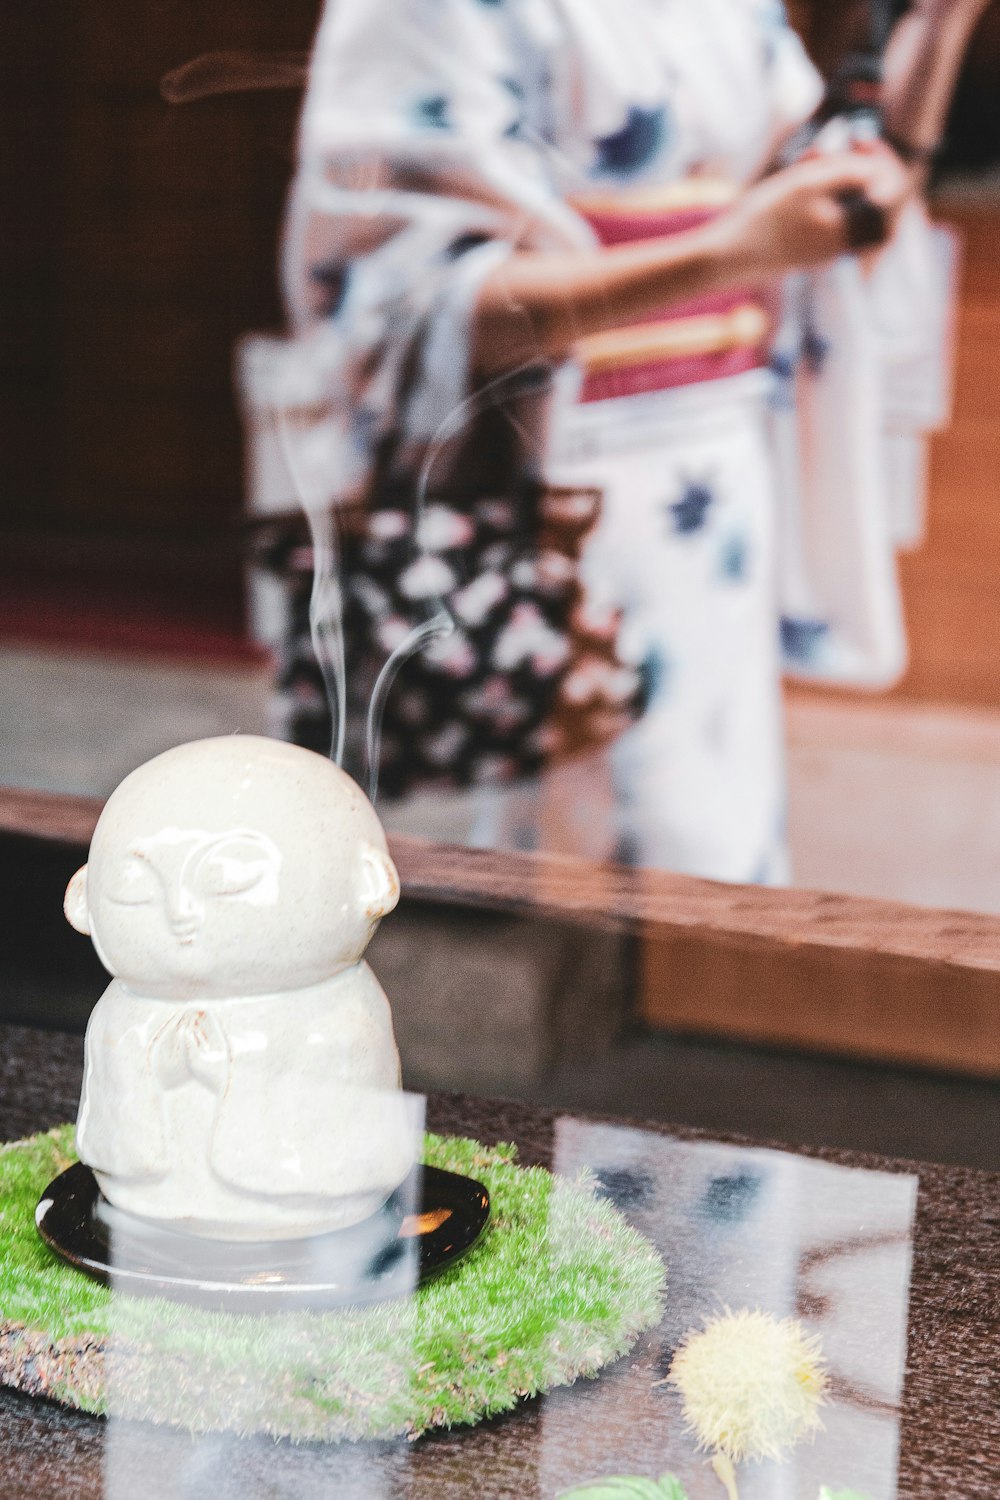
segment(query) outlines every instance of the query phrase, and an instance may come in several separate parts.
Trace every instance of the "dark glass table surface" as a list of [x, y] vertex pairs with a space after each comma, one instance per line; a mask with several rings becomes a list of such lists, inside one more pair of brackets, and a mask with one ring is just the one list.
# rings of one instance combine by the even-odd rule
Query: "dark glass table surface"
[[[601, 1474], [681, 1471], [693, 1500], [723, 1493], [680, 1429], [677, 1399], [659, 1385], [678, 1335], [712, 1305], [786, 1300], [812, 1326], [824, 1326], [835, 1380], [826, 1433], [784, 1477], [765, 1465], [740, 1485], [744, 1499], [816, 1497], [816, 1474], [832, 1486], [850, 1484], [879, 1500], [897, 1496], [995, 1500], [1000, 1484], [1000, 1176], [954, 1167], [912, 1164], [841, 1151], [773, 1152], [754, 1142], [719, 1142], [668, 1126], [597, 1120], [481, 1098], [438, 1094], [427, 1099], [430, 1128], [517, 1143], [522, 1161], [569, 1171], [596, 1164], [608, 1193], [666, 1256], [669, 1288], [664, 1322], [599, 1378], [530, 1402], [500, 1419], [395, 1445], [304, 1445], [218, 1436], [199, 1438], [149, 1425], [102, 1421], [6, 1390], [0, 1391], [0, 1493], [4, 1500], [49, 1496], [118, 1500], [128, 1494], [184, 1500], [245, 1496], [512, 1497], [552, 1496]], [[74, 1117], [81, 1082], [82, 1038], [63, 1033], [0, 1025], [0, 1139], [14, 1139]], [[720, 1182], [728, 1185], [713, 1227], [704, 1212]], [[730, 1212], [759, 1193], [754, 1212]]]

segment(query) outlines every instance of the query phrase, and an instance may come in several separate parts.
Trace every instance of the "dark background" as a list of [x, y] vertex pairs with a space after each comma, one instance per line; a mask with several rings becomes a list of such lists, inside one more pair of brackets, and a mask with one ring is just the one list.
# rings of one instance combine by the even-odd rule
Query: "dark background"
[[160, 606], [172, 614], [194, 611], [210, 629], [241, 631], [240, 565], [228, 529], [241, 504], [241, 438], [231, 375], [234, 342], [242, 333], [280, 325], [275, 259], [281, 210], [292, 164], [299, 91], [257, 91], [169, 106], [158, 92], [161, 75], [201, 53], [222, 49], [307, 49], [316, 23], [319, 0], [159, 0], [36, 0], [0, 7], [0, 89], [5, 117], [0, 162], [0, 580], [9, 610], [31, 586], [41, 607], [50, 582], [118, 592], [125, 609]]

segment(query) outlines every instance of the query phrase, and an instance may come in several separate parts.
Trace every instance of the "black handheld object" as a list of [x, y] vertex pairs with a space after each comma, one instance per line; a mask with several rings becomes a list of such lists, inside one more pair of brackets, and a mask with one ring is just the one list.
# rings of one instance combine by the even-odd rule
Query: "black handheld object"
[[892, 32], [894, 21], [894, 0], [868, 0], [867, 32], [860, 45], [845, 58], [833, 76], [820, 112], [821, 124], [836, 116], [864, 122], [877, 133], [882, 129], [881, 93], [883, 77], [883, 60]]
[[859, 45], [846, 56], [832, 76], [823, 99], [813, 116], [788, 142], [785, 153], [786, 164], [796, 160], [810, 147], [818, 134], [833, 120], [843, 120], [848, 128], [848, 134], [857, 138], [874, 139], [883, 133], [881, 99], [884, 55], [892, 32], [894, 17], [893, 0], [869, 0], [867, 24]]
[[[866, 33], [859, 46], [845, 58], [832, 77], [823, 100], [811, 120], [789, 141], [785, 154], [786, 164], [796, 160], [809, 150], [822, 130], [834, 119], [843, 122], [848, 141], [874, 140], [885, 135], [881, 101], [884, 56], [894, 24], [894, 0], [869, 0]], [[839, 198], [845, 213], [847, 243], [851, 250], [860, 251], [881, 245], [887, 237], [888, 225], [884, 210], [857, 189], [844, 192]]]
[[852, 251], [860, 251], [882, 245], [888, 237], [888, 222], [884, 210], [860, 190], [849, 190], [838, 196], [845, 215], [847, 244]]

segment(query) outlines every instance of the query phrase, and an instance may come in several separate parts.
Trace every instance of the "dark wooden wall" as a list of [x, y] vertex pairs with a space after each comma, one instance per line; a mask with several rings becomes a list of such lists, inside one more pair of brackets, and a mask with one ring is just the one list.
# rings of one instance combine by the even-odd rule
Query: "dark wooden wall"
[[[95, 556], [94, 537], [132, 544], [136, 555], [161, 547], [181, 567], [183, 547], [217, 535], [241, 505], [241, 438], [230, 378], [233, 343], [242, 332], [279, 323], [275, 251], [300, 98], [299, 91], [241, 93], [172, 107], [159, 94], [160, 77], [195, 55], [219, 49], [308, 49], [319, 1], [149, 0], [34, 0], [0, 7], [0, 95], [4, 110], [0, 167], [0, 432], [0, 517], [18, 558], [40, 533], [50, 539], [49, 565], [59, 561], [59, 538], [70, 538], [78, 561]], [[225, 588], [237, 589], [238, 568], [233, 557], [225, 570]]]

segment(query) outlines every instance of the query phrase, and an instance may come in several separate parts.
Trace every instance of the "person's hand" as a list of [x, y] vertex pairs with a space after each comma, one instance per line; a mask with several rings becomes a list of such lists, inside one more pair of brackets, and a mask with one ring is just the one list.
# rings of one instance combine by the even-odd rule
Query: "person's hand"
[[730, 211], [715, 222], [725, 258], [734, 262], [750, 280], [773, 279], [794, 270], [818, 266], [846, 252], [866, 249], [890, 239], [899, 216], [914, 187], [911, 175], [893, 152], [882, 146], [863, 150], [807, 158], [775, 174], [749, 189]]

